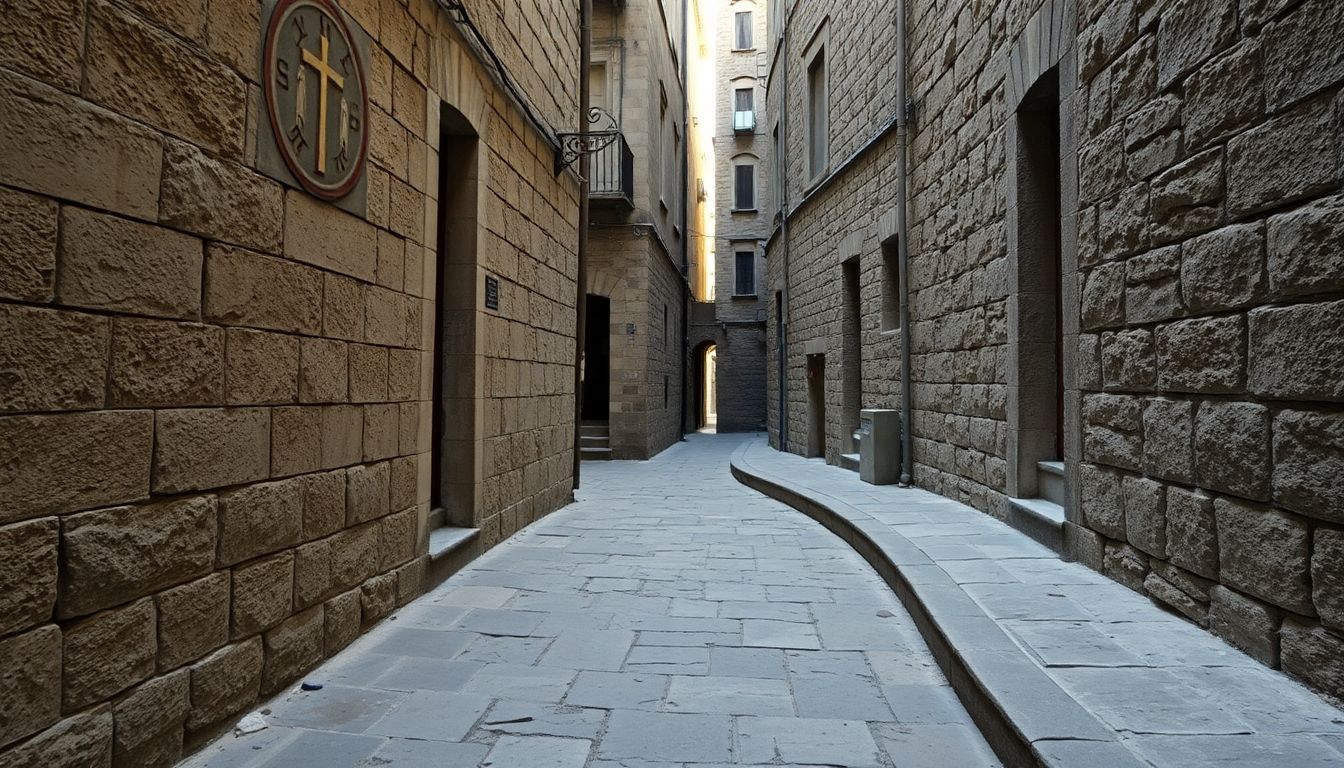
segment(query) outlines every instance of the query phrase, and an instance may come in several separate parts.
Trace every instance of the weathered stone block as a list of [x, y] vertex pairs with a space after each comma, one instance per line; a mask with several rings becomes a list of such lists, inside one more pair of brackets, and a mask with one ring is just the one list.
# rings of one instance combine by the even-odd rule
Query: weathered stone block
[[1158, 30], [1158, 86], [1164, 90], [1219, 51], [1231, 44], [1236, 35], [1237, 7], [1235, 0], [1178, 0], [1170, 4], [1162, 15]]
[[287, 407], [272, 409], [271, 476], [280, 477], [316, 471], [321, 468], [321, 448], [322, 410], [317, 407]]
[[[1229, 140], [1227, 152], [1228, 209], [1233, 216], [1242, 215], [1314, 194], [1337, 185], [1339, 177], [1339, 160], [1337, 144], [1334, 139], [1334, 108], [1331, 100], [1325, 99], [1305, 104]], [[1284, 162], [1284, 158], [1293, 158], [1293, 162]]]
[[378, 572], [379, 527], [376, 520], [356, 527], [347, 529], [338, 534], [332, 543], [333, 560], [332, 565], [332, 577], [338, 588], [348, 589], [356, 586]]
[[103, 411], [99, 412], [0, 418], [0, 524], [48, 514], [61, 513], [138, 500], [149, 495], [150, 471], [149, 457], [153, 438], [153, 413], [149, 411]]
[[389, 573], [371, 578], [363, 583], [360, 588], [361, 602], [361, 621], [366, 626], [387, 617], [396, 608], [397, 586], [397, 578], [395, 573]]
[[25, 768], [29, 766], [107, 766], [112, 756], [113, 722], [112, 713], [108, 707], [101, 707], [63, 720], [27, 742], [0, 756], [0, 768]]
[[209, 157], [190, 144], [169, 139], [166, 143], [160, 205], [160, 221], [171, 226], [216, 240], [234, 243], [270, 253], [279, 253], [282, 240], [283, 187], [241, 165]]
[[1140, 469], [1142, 457], [1142, 424], [1140, 402], [1137, 398], [1119, 395], [1098, 395], [1088, 395], [1083, 398], [1084, 456], [1088, 460], [1134, 470]]
[[1198, 484], [1202, 487], [1224, 491], [1245, 498], [1266, 501], [1270, 498], [1270, 465], [1265, 459], [1269, 455], [1271, 418], [1267, 408], [1259, 403], [1210, 401], [1200, 404], [1195, 424], [1195, 448]]
[[1179, 321], [1157, 328], [1158, 388], [1169, 392], [1234, 393], [1244, 391], [1246, 378], [1246, 333], [1243, 319], [1237, 316]]
[[156, 596], [158, 637], [158, 668], [160, 672], [175, 669], [197, 659], [227, 643], [229, 636], [230, 608], [230, 573], [218, 572], [206, 577], [163, 592]]
[[0, 527], [0, 584], [8, 585], [0, 594], [0, 635], [10, 634], [51, 619], [57, 595], [59, 524], [57, 518], [47, 518]]
[[0, 338], [23, 341], [0, 346], [0, 411], [36, 411], [98, 408], [103, 405], [106, 387], [107, 352], [110, 324], [107, 318], [85, 314], [6, 304], [0, 306]]
[[[50, 302], [54, 297], [57, 232], [57, 206], [53, 201], [0, 187], [0, 297], [33, 302]], [[3, 48], [3, 32], [0, 32], [0, 48]]]
[[88, 98], [233, 159], [242, 157], [247, 97], [244, 84], [237, 75], [188, 46], [116, 7], [101, 1], [91, 3], [86, 53], [87, 57], [83, 91]]
[[285, 203], [285, 235], [284, 252], [287, 257], [357, 278], [368, 283], [375, 283], [377, 256], [376, 231], [373, 226], [340, 210], [299, 191], [292, 190], [287, 193]]
[[235, 639], [260, 632], [271, 627], [290, 615], [292, 609], [295, 578], [295, 558], [293, 552], [286, 551], [277, 555], [236, 567], [232, 573], [232, 635]]
[[270, 475], [270, 417], [267, 409], [253, 408], [230, 409], [199, 409], [160, 411], [155, 413], [156, 431], [154, 490], [160, 494], [220, 487], [263, 479]]
[[1337, 413], [1311, 411], [1283, 410], [1274, 419], [1274, 448], [1273, 493], [1276, 504], [1319, 519], [1344, 523], [1344, 417]]
[[1192, 597], [1155, 572], [1151, 571], [1146, 576], [1144, 582], [1144, 591], [1154, 599], [1174, 609], [1202, 626], [1207, 626], [1208, 620], [1208, 606]]
[[1337, 55], [1338, 40], [1344, 39], [1344, 21], [1337, 5], [1329, 0], [1310, 0], [1267, 29], [1265, 39], [1266, 102], [1271, 111], [1277, 110], [1311, 93], [1344, 79], [1344, 60]]
[[323, 424], [322, 447], [324, 468], [334, 468], [358, 463], [362, 458], [363, 409], [359, 406], [329, 406], [323, 409]]
[[[6, 73], [0, 76], [0, 102], [7, 106], [0, 114], [0, 134], [8, 137], [0, 148], [0, 180], [14, 186], [108, 210], [148, 219], [157, 218], [162, 149], [160, 136], [138, 124], [32, 80]], [[23, 9], [10, 7], [4, 23], [43, 23], [42, 13], [29, 10], [36, 5], [52, 9], [57, 4], [25, 0]], [[0, 36], [0, 56], [8, 63], [14, 53], [27, 59], [35, 50], [27, 46], [11, 47], [6, 38]], [[61, 47], [62, 63], [75, 66], [76, 84], [79, 76], [78, 59], [69, 55], [79, 46]], [[76, 39], [84, 37], [84, 23], [75, 31]]]
[[1144, 583], [1148, 572], [1147, 559], [1143, 553], [1133, 547], [1126, 544], [1107, 542], [1105, 546], [1103, 573], [1110, 578], [1138, 592], [1144, 592]]
[[45, 0], [19, 0], [8, 8], [0, 22], [0, 65], [69, 91], [78, 91], [81, 71], [81, 55], [85, 15], [84, 4], [74, 2], [49, 2]]
[[74, 711], [106, 699], [150, 677], [155, 672], [156, 630], [153, 600], [145, 598], [125, 606], [100, 613], [67, 627], [64, 634], [63, 669], [63, 710]]
[[190, 671], [182, 669], [168, 675], [150, 680], [120, 699], [113, 705], [114, 729], [114, 748], [119, 754], [135, 751], [168, 732], [176, 730], [179, 740], [182, 727], [190, 707]]
[[1279, 663], [1279, 632], [1281, 613], [1277, 608], [1241, 594], [1218, 584], [1210, 590], [1211, 601], [1209, 610], [1210, 630], [1254, 658], [1272, 667], [1277, 667]]
[[397, 456], [399, 449], [399, 408], [396, 403], [364, 406], [363, 451], [363, 461], [377, 461]]
[[346, 525], [351, 526], [387, 515], [390, 510], [390, 465], [387, 461], [375, 464], [354, 466], [347, 470], [347, 516]]
[[299, 338], [289, 335], [232, 328], [227, 331], [228, 355], [228, 400], [231, 405], [280, 404], [296, 402], [298, 397]]
[[1082, 296], [1081, 322], [1084, 329], [1093, 329], [1117, 325], [1124, 321], [1124, 267], [1120, 264], [1111, 264], [1099, 267], [1087, 273]]
[[1267, 244], [1269, 281], [1274, 296], [1304, 295], [1330, 291], [1344, 290], [1344, 249], [1339, 246], [1344, 240], [1344, 197], [1337, 196], [1319, 200], [1288, 213], [1272, 217], [1268, 221]]
[[110, 390], [112, 404], [123, 406], [172, 407], [217, 405], [223, 402], [225, 345], [223, 330], [212, 326], [130, 318], [117, 318], [113, 321]]
[[1217, 523], [1221, 582], [1272, 603], [1304, 615], [1314, 615], [1309, 586], [1309, 532], [1307, 524], [1301, 519], [1278, 510], [1229, 499], [1215, 499], [1215, 515]]
[[1168, 556], [1172, 563], [1201, 576], [1212, 579], [1217, 578], [1219, 561], [1216, 523], [1213, 506], [1213, 499], [1201, 491], [1189, 490], [1176, 486], [1168, 486], [1166, 498], [1166, 535]]
[[362, 341], [364, 337], [364, 285], [358, 281], [328, 273], [325, 277], [323, 300], [323, 334], [329, 337], [353, 341]]
[[201, 306], [201, 269], [204, 247], [199, 239], [165, 228], [118, 218], [67, 206], [61, 213], [60, 268], [58, 274], [58, 290], [62, 303], [81, 307], [181, 319], [197, 319]]
[[350, 397], [353, 402], [381, 402], [388, 399], [387, 387], [389, 366], [388, 361], [388, 350], [383, 347], [358, 344], [349, 346], [350, 368]]
[[414, 557], [418, 538], [419, 518], [418, 509], [413, 507], [388, 515], [380, 520], [380, 568], [386, 572], [402, 565]]
[[1247, 306], [1260, 302], [1264, 296], [1264, 233], [1260, 223], [1225, 227], [1187, 241], [1181, 247], [1181, 289], [1186, 307], [1194, 313], [1210, 313]]
[[1162, 558], [1167, 557], [1166, 536], [1166, 485], [1147, 478], [1126, 476], [1123, 480], [1124, 514], [1126, 537], [1130, 544], [1155, 557]]
[[1184, 238], [1212, 228], [1224, 219], [1222, 201], [1224, 196], [1223, 153], [1222, 148], [1214, 148], [1193, 157], [1156, 176], [1150, 184], [1150, 211], [1152, 218], [1151, 233], [1155, 242], [1164, 243]]
[[360, 590], [356, 589], [344, 593], [325, 602], [324, 607], [324, 647], [327, 654], [332, 655], [345, 647], [357, 637], [361, 628]]
[[1111, 538], [1122, 539], [1126, 538], [1126, 526], [1124, 516], [1124, 498], [1121, 487], [1121, 477], [1119, 473], [1090, 464], [1082, 464], [1080, 468], [1082, 511], [1087, 527]]
[[335, 340], [304, 338], [301, 343], [299, 380], [299, 401], [307, 403], [332, 403], [347, 401], [349, 391], [349, 360], [347, 343]]
[[1101, 361], [1104, 385], [1107, 389], [1138, 390], [1151, 389], [1157, 379], [1156, 358], [1152, 332], [1146, 329], [1135, 329], [1114, 333], [1102, 334]]
[[344, 526], [346, 518], [346, 473], [343, 469], [325, 473], [308, 475], [301, 479], [304, 484], [303, 517], [303, 540], [310, 540], [336, 532]]
[[300, 477], [249, 486], [219, 495], [220, 534], [217, 564], [222, 567], [232, 565], [297, 544], [301, 535], [304, 480]]
[[1287, 673], [1299, 678], [1320, 689], [1331, 692], [1344, 691], [1344, 640], [1316, 624], [1294, 617], [1285, 617], [1280, 633], [1282, 669]]
[[1344, 531], [1319, 526], [1314, 532], [1314, 545], [1311, 562], [1312, 570], [1313, 602], [1324, 624], [1337, 629], [1344, 629]]
[[324, 645], [324, 621], [323, 606], [318, 605], [290, 618], [264, 635], [265, 657], [262, 692], [267, 694], [275, 692], [322, 660]]
[[216, 550], [216, 500], [211, 496], [186, 498], [139, 506], [124, 506], [78, 514], [65, 518], [61, 537], [63, 566], [59, 612], [62, 619], [101, 610], [211, 572]]
[[315, 334], [321, 330], [324, 275], [318, 270], [288, 261], [272, 258], [238, 248], [211, 243], [206, 251], [205, 317], [213, 322], [228, 325], [239, 325], [281, 331]]
[[57, 721], [61, 713], [61, 671], [62, 637], [60, 629], [52, 624], [0, 640], [0, 684], [0, 745], [6, 745], [37, 732]]
[[260, 692], [263, 656], [261, 636], [256, 636], [245, 641], [221, 649], [191, 667], [191, 709], [187, 721], [188, 730], [199, 730], [240, 712], [257, 698]]
[[1284, 399], [1344, 401], [1344, 335], [1339, 330], [1344, 327], [1344, 300], [1282, 307], [1261, 307], [1249, 313], [1249, 358], [1248, 386], [1251, 392], [1261, 396]]

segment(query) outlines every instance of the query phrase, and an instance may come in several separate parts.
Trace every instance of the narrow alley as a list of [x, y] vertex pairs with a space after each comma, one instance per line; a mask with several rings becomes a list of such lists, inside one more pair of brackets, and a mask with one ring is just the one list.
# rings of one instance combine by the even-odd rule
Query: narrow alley
[[804, 516], [741, 485], [729, 473], [729, 456], [744, 442], [741, 436], [695, 435], [651, 461], [594, 465], [578, 502], [530, 526], [376, 628], [304, 680], [324, 686], [311, 692], [295, 688], [270, 705], [267, 728], [250, 736], [226, 737], [185, 763], [192, 768], [395, 766], [514, 766], [532, 768], [669, 768], [682, 765], [986, 766], [999, 764], [938, 669], [905, 610], [867, 564], [841, 540]]

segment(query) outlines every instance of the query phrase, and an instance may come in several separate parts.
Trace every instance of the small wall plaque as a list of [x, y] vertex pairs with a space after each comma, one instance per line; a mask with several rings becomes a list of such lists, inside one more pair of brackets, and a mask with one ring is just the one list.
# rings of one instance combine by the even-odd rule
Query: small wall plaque
[[498, 278], [488, 275], [485, 278], [485, 300], [486, 308], [493, 311], [498, 311], [500, 307], [500, 288]]

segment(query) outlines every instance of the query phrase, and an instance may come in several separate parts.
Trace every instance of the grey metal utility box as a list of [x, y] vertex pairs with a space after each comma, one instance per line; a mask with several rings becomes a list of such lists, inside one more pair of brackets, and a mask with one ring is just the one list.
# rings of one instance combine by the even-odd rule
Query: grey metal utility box
[[900, 411], [891, 409], [865, 409], [860, 412], [860, 477], [865, 482], [877, 485], [895, 484], [899, 482], [901, 465], [901, 434]]

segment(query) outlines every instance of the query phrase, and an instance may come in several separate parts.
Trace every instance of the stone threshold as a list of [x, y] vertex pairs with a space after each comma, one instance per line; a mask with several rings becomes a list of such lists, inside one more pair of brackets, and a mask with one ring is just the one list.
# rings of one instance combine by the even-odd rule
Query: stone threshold
[[[757, 439], [740, 446], [731, 459], [731, 473], [742, 483], [812, 517], [847, 542], [879, 573], [910, 613], [951, 685], [1005, 766], [1087, 766], [1338, 765], [1344, 762], [1344, 714], [1305, 688], [1124, 587], [1076, 563], [1067, 563], [1032, 538], [972, 508], [923, 490], [864, 484], [851, 472], [779, 452]], [[1021, 584], [965, 576], [977, 570], [999, 570], [1016, 562], [1018, 570], [1049, 575]], [[1158, 650], [1131, 653], [1105, 638], [1105, 629], [1142, 635]], [[1085, 602], [1064, 601], [1066, 586], [1046, 587], [1052, 578], [1089, 593]], [[992, 541], [976, 559], [959, 540]], [[1091, 618], [1072, 620], [1061, 605], [1086, 606]], [[924, 545], [897, 529], [920, 530], [936, 543]], [[1191, 702], [1184, 708], [1172, 694], [1174, 683]], [[938, 526], [948, 529], [946, 536], [927, 533]], [[1096, 635], [1074, 639], [1083, 629]]]

